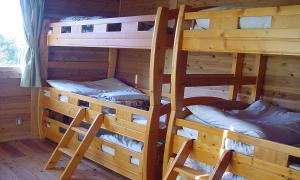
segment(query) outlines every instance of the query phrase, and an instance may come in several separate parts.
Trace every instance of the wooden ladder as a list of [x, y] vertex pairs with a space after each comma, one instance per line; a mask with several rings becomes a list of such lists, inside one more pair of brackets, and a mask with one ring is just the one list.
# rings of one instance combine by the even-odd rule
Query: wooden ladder
[[231, 160], [233, 152], [233, 150], [230, 150], [224, 151], [222, 155], [214, 169], [214, 171], [210, 175], [193, 169], [188, 167], [184, 166], [184, 164], [190, 153], [193, 147], [193, 140], [186, 140], [181, 146], [175, 158], [171, 159], [169, 163], [168, 168], [163, 179], [164, 180], [171, 180], [176, 179], [176, 178], [178, 174], [186, 178], [187, 179], [200, 179], [219, 180], [221, 179], [229, 164]]
[[[89, 129], [82, 128], [81, 129], [80, 124], [85, 117], [86, 110], [85, 108], [81, 108], [76, 115], [66, 132], [57, 146], [47, 163], [45, 167], [46, 170], [55, 168], [57, 163], [61, 157], [63, 153], [70, 157], [71, 158], [69, 162], [65, 168], [64, 168], [61, 176], [60, 179], [69, 179], [86, 152], [96, 134], [101, 126], [103, 122], [103, 114], [98, 114], [95, 118]], [[78, 133], [84, 136], [83, 140], [80, 142], [78, 147], [74, 150], [73, 149], [68, 147], [68, 145], [75, 133]]]

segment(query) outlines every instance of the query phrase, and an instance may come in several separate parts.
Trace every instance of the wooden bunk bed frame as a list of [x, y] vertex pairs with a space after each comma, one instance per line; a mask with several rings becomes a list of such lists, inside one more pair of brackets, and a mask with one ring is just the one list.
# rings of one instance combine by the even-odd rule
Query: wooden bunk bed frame
[[[151, 51], [150, 60], [150, 69], [149, 90], [144, 90], [150, 97], [150, 106], [148, 111], [104, 101], [73, 93], [61, 91], [50, 87], [43, 87], [40, 92], [39, 99], [39, 132], [42, 139], [46, 138], [58, 143], [63, 135], [60, 129], [66, 129], [70, 126], [54, 119], [49, 114], [49, 110], [56, 112], [74, 119], [81, 109], [80, 102], [88, 103], [88, 107], [84, 107], [85, 111], [85, 118], [86, 122], [91, 124], [97, 115], [102, 112], [103, 108], [110, 108], [116, 110], [116, 115], [105, 114], [102, 128], [126, 136], [144, 143], [143, 152], [139, 153], [104, 140], [95, 137], [85, 155], [85, 157], [98, 163], [114, 171], [131, 179], [157, 179], [161, 178], [164, 146], [157, 146], [158, 140], [164, 140], [166, 135], [166, 129], [162, 130], [159, 127], [159, 117], [163, 115], [169, 116], [170, 108], [170, 104], [165, 105], [161, 105], [162, 91], [162, 85], [170, 82], [170, 75], [163, 74], [166, 49], [172, 46], [174, 36], [167, 33], [168, 19], [176, 19], [178, 11], [171, 11], [166, 8], [159, 7], [155, 15], [151, 15], [111, 18], [95, 20], [88, 20], [76, 22], [68, 22], [52, 23], [48, 26], [53, 30], [48, 35], [48, 28], [45, 28], [45, 32], [41, 39], [43, 79], [47, 80], [47, 69], [48, 65], [47, 50], [49, 46], [67, 46], [90, 47], [100, 47], [109, 48], [109, 67], [107, 77], [114, 77], [118, 52], [117, 48], [125, 48], [148, 49]], [[138, 31], [138, 26], [139, 22], [147, 22], [150, 21], [155, 22], [154, 31]], [[132, 122], [132, 115], [140, 115], [146, 117], [148, 121], [146, 126], [140, 125]], [[121, 23], [121, 30], [117, 32], [106, 32], [107, 26], [114, 23]], [[95, 31], [88, 33], [83, 33], [79, 30], [85, 25], [93, 25]], [[114, 156], [101, 151], [102, 144], [115, 150]], [[132, 157], [139, 159], [139, 165], [134, 165], [129, 162]], [[67, 26], [71, 27], [71, 33], [62, 33], [62, 28]], [[79, 137], [72, 140], [71, 146], [79, 145]], [[69, 102], [64, 102], [60, 101], [60, 96], [66, 96]], [[46, 91], [50, 96], [45, 94]]]
[[[192, 12], [188, 6], [181, 5], [178, 17], [173, 52], [171, 86], [171, 112], [165, 146], [164, 163], [164, 179], [175, 179], [178, 174], [189, 179], [220, 179], [225, 171], [229, 171], [237, 175], [252, 179], [300, 179], [300, 172], [289, 167], [290, 163], [299, 163], [300, 157], [300, 148], [282, 144], [216, 128], [189, 121], [183, 118], [192, 113], [185, 106], [204, 104], [218, 107], [225, 110], [244, 109], [249, 105], [236, 100], [240, 89], [242, 85], [253, 85], [251, 101], [259, 99], [262, 93], [264, 74], [268, 55], [300, 55], [300, 27], [298, 21], [300, 17], [300, 5], [290, 6], [225, 10]], [[188, 51], [202, 52], [233, 53], [232, 74], [186, 74], [187, 60]], [[213, 97], [202, 97], [184, 98], [184, 88], [195, 86], [219, 86], [230, 85], [229, 100]], [[268, 29], [238, 29], [239, 18], [249, 16], [272, 16], [272, 26]], [[224, 145], [226, 137], [254, 147], [254, 156], [248, 156], [231, 150], [226, 151]], [[184, 166], [185, 161], [188, 157], [215, 167], [211, 175], [206, 174]], [[255, 76], [245, 77], [242, 72], [245, 53], [256, 54]], [[193, 20], [207, 17], [210, 21], [209, 30], [198, 30], [190, 29]], [[176, 131], [183, 127], [190, 128], [198, 132], [198, 139], [190, 140], [176, 134]]]

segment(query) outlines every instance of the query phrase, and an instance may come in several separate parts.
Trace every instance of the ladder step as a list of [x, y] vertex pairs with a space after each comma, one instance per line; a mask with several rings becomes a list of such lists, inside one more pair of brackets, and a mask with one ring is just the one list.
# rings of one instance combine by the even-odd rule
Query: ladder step
[[204, 180], [209, 178], [209, 174], [204, 173], [200, 171], [195, 170], [191, 168], [184, 166], [180, 167], [175, 167], [174, 170], [175, 172], [179, 173], [179, 175], [193, 179], [202, 179], [200, 180], [204, 179]]
[[69, 156], [69, 157], [73, 157], [75, 154], [75, 150], [68, 148], [59, 148], [59, 152], [60, 151], [65, 154]]
[[76, 132], [80, 134], [85, 136], [87, 134], [88, 130], [88, 129], [81, 127], [72, 127], [71, 129]]

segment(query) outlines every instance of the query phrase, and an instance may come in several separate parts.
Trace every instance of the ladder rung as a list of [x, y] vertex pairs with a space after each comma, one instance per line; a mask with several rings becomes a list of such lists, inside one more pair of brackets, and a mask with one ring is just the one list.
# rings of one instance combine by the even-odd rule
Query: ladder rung
[[86, 135], [88, 130], [86, 128], [80, 127], [72, 127], [71, 129], [76, 132], [80, 134], [85, 136]]
[[174, 170], [175, 172], [179, 173], [179, 175], [193, 179], [207, 179], [209, 178], [209, 174], [204, 173], [200, 171], [195, 170], [191, 168], [184, 166], [182, 167], [175, 167]]
[[75, 153], [75, 150], [68, 148], [59, 148], [59, 152], [60, 151], [65, 154], [71, 157], [73, 157]]

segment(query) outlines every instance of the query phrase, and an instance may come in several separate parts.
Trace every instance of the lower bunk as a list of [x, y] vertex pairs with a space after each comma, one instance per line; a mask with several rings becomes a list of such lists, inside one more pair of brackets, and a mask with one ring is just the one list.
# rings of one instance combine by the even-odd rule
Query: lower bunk
[[300, 113], [289, 112], [266, 102], [260, 100], [255, 102], [249, 106], [240, 102], [223, 100], [224, 99], [209, 97], [199, 97], [195, 98], [185, 99], [184, 104], [187, 108], [182, 113], [183, 118], [177, 117], [170, 119], [169, 128], [167, 137], [164, 164], [165, 169], [164, 176], [165, 179], [206, 179], [210, 178], [215, 179], [237, 179], [241, 180], [248, 179], [300, 179]]
[[[85, 121], [81, 124], [82, 130], [88, 129], [95, 116], [100, 113], [104, 114], [104, 123], [85, 155], [85, 157], [98, 163], [118, 173], [131, 179], [142, 179], [143, 175], [144, 157], [144, 144], [150, 139], [146, 133], [146, 129], [150, 122], [151, 113], [148, 109], [149, 105], [145, 100], [145, 95], [140, 94], [138, 90], [127, 86], [124, 90], [124, 84], [115, 79], [101, 80], [102, 88], [95, 88], [94, 84], [90, 90], [96, 92], [88, 95], [85, 93], [86, 89], [86, 83], [76, 83], [69, 81], [49, 81], [56, 89], [47, 87], [42, 89], [40, 93], [40, 133], [42, 138], [46, 138], [58, 143], [61, 139], [67, 129], [78, 111], [83, 108], [85, 109]], [[157, 141], [157, 147], [154, 147], [156, 153], [160, 155], [158, 158], [156, 167], [161, 171], [164, 147], [164, 143], [166, 132], [166, 125], [170, 109], [170, 105], [165, 103], [161, 105], [159, 114], [160, 118], [155, 120], [159, 122]], [[71, 149], [77, 147], [82, 139], [81, 135], [77, 134], [69, 145]], [[70, 91], [77, 90], [77, 93], [64, 91]], [[64, 87], [63, 91], [60, 87], [63, 83]], [[139, 97], [133, 98], [135, 94]], [[135, 106], [134, 107], [126, 106], [127, 105]], [[81, 93], [86, 95], [76, 94]], [[67, 85], [69, 89], [66, 89]], [[114, 88], [119, 90], [118, 92]], [[120, 91], [122, 88], [124, 91]]]

